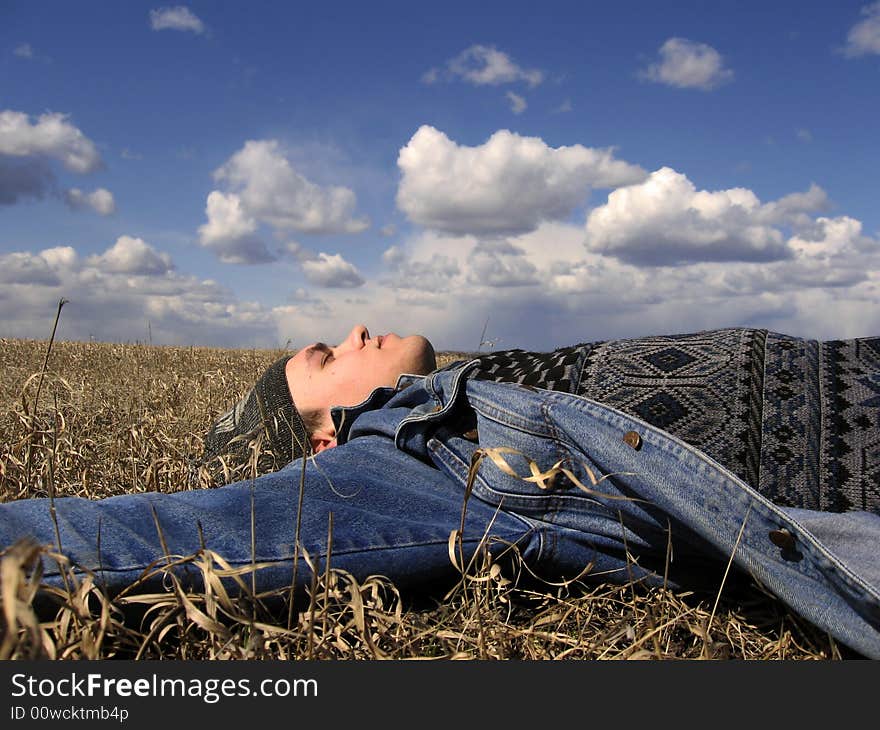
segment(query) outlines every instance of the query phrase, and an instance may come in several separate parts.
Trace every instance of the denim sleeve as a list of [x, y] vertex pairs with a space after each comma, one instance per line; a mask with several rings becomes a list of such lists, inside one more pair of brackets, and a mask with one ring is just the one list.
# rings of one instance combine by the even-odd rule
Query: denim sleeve
[[[390, 576], [399, 585], [448, 583], [456, 574], [448, 552], [449, 535], [462, 526], [462, 490], [438, 470], [397, 450], [387, 438], [367, 435], [305, 461], [297, 460], [278, 472], [218, 488], [170, 493], [142, 493], [92, 500], [71, 497], [54, 499], [55, 517], [49, 499], [29, 499], [0, 504], [0, 547], [26, 537], [57, 549], [56, 523], [62, 551], [81, 570], [93, 571], [110, 594], [118, 593], [155, 565], [164, 563], [166, 546], [169, 556], [190, 557], [204, 546], [220, 555], [234, 567], [256, 566], [256, 590], [272, 590], [291, 585], [294, 553], [298, 554], [297, 583], [301, 586], [312, 580], [306, 554], [317, 570], [324, 571], [329, 557], [331, 567], [344, 569], [360, 579], [375, 574]], [[528, 521], [476, 501], [466, 510], [462, 543], [466, 553], [477, 548], [489, 532], [500, 542], [521, 543], [523, 552], [533, 557], [542, 540]], [[45, 580], [58, 586], [62, 583], [57, 563], [45, 557]], [[200, 586], [198, 571], [182, 567], [177, 571], [188, 585]], [[142, 584], [141, 590], [159, 588], [161, 581], [158, 575]], [[298, 510], [302, 483], [302, 511]]]

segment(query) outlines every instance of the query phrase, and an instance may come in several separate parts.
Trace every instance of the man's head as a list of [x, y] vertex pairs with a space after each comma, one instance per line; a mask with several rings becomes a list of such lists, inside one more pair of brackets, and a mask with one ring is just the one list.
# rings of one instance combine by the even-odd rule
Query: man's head
[[378, 386], [394, 386], [402, 373], [427, 374], [436, 368], [435, 354], [430, 342], [419, 334], [402, 338], [393, 333], [372, 338], [364, 325], [356, 325], [339, 345], [331, 346], [319, 342], [305, 347], [294, 355], [281, 358], [266, 370], [246, 396], [228, 412], [219, 418], [205, 436], [202, 462], [206, 463], [225, 453], [238, 453], [245, 457], [253, 438], [262, 433], [268, 437], [272, 452], [282, 465], [310, 451], [316, 453], [336, 445], [336, 433], [329, 414], [331, 406], [351, 406], [359, 404]]
[[395, 385], [399, 376], [404, 373], [427, 374], [436, 368], [435, 354], [431, 343], [421, 335], [402, 337], [394, 333], [372, 337], [364, 325], [355, 325], [342, 342], [333, 347], [320, 342], [305, 347], [286, 362], [285, 372], [291, 397], [297, 409], [306, 421], [313, 450], [318, 452], [335, 444], [335, 430], [330, 419], [330, 407], [335, 406], [353, 406], [363, 401], [377, 387]]

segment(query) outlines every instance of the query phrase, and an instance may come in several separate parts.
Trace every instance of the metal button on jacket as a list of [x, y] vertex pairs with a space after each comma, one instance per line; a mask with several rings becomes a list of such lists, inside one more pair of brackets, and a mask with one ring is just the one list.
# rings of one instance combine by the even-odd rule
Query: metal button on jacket
[[779, 529], [769, 531], [769, 538], [774, 545], [784, 550], [793, 550], [795, 546], [795, 539], [791, 532], [785, 529]]
[[623, 438], [624, 442], [633, 448], [633, 449], [638, 450], [641, 448], [642, 441], [641, 437], [637, 432], [633, 431], [628, 431]]

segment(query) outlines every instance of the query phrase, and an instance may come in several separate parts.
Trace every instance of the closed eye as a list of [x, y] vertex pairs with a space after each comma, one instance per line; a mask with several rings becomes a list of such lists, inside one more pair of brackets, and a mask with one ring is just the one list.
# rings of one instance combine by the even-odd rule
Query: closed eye
[[317, 343], [316, 348], [324, 352], [324, 354], [321, 360], [320, 367], [324, 368], [327, 363], [334, 358], [332, 349], [324, 343]]
[[323, 342], [317, 342], [308, 348], [310, 352], [309, 359], [313, 361], [314, 354], [323, 353], [319, 362], [319, 369], [323, 368], [329, 359], [333, 358], [333, 353], [331, 348]]

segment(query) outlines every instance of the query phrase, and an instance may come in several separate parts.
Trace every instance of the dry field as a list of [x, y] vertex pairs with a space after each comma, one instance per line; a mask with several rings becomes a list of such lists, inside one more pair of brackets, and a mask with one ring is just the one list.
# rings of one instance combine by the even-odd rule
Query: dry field
[[[205, 593], [184, 592], [169, 573], [165, 594], [105, 596], [91, 578], [69, 573], [67, 591], [52, 591], [52, 609], [36, 611], [35, 596], [46, 593], [32, 569], [41, 553], [53, 558], [49, 547], [18, 546], [4, 550], [0, 565], [0, 658], [291, 659], [461, 658], [494, 659], [627, 659], [828, 659], [851, 658], [853, 654], [758, 590], [733, 598], [645, 589], [639, 586], [516, 586], [494, 570], [467, 576], [442, 599], [431, 603], [401, 594], [383, 578], [357, 583], [347, 574], [331, 570], [314, 576], [308, 602], [278, 611], [262, 596], [251, 593], [246, 576], [240, 576], [237, 595], [223, 588], [223, 556], [205, 551], [189, 558], [205, 575]], [[47, 362], [47, 341], [0, 340], [0, 500], [73, 495], [96, 498], [131, 492], [187, 489], [187, 456], [201, 452], [201, 434], [214, 418], [235, 402], [281, 352], [73, 342], [53, 342]]]

